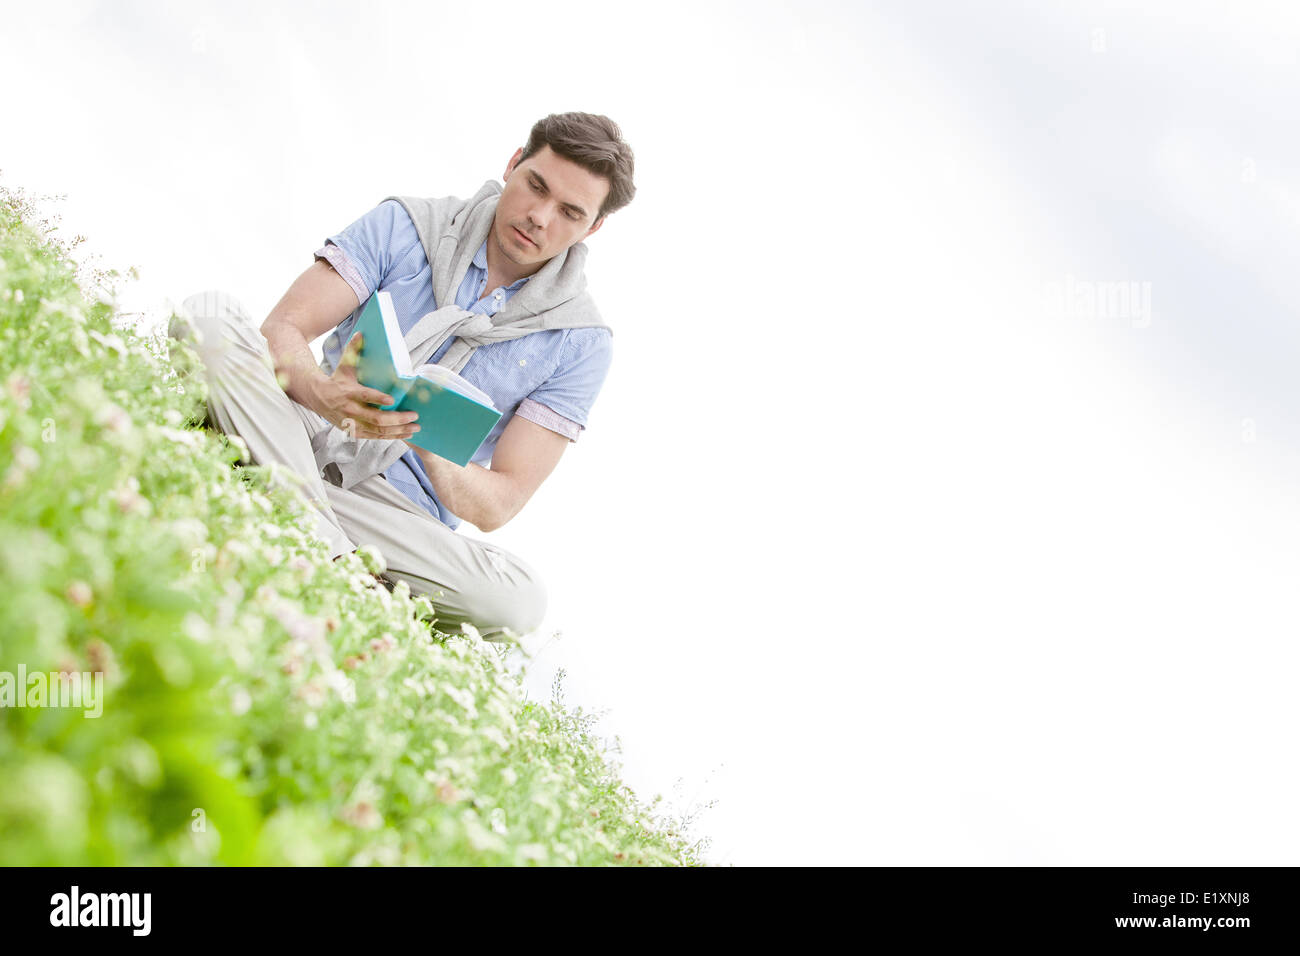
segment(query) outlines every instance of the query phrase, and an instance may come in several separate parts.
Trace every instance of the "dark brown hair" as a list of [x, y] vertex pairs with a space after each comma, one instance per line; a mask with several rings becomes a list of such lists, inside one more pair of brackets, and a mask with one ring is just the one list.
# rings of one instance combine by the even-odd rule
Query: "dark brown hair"
[[629, 204], [635, 195], [633, 151], [623, 140], [619, 126], [606, 116], [580, 112], [567, 112], [548, 116], [534, 124], [522, 154], [520, 162], [535, 154], [544, 146], [549, 146], [553, 152], [606, 179], [609, 184], [609, 192], [598, 213], [596, 220]]

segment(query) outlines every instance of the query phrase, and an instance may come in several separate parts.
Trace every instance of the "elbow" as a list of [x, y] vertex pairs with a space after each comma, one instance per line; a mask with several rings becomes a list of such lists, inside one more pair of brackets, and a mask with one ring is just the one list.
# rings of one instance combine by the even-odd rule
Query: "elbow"
[[[462, 477], [469, 483], [463, 488], [467, 493], [456, 502], [466, 507], [464, 512], [459, 511], [455, 504], [448, 503], [449, 509], [485, 533], [499, 530], [518, 514], [531, 496], [531, 490], [523, 485], [518, 478], [504, 472], [496, 472], [477, 464], [473, 463], [462, 470]], [[428, 468], [425, 462], [432, 482], [435, 473]]]
[[478, 516], [481, 520], [472, 521], [478, 529], [486, 533], [498, 530], [507, 524], [520, 510], [521, 506], [513, 503], [501, 504], [486, 510]]
[[473, 522], [478, 529], [485, 533], [489, 533], [498, 530], [510, 521], [511, 515], [507, 515], [495, 513], [481, 516], [481, 520], [477, 520]]

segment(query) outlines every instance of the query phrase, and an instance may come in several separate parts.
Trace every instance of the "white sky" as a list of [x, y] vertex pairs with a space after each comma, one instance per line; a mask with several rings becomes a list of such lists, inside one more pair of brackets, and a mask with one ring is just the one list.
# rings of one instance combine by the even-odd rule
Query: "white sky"
[[[7, 96], [0, 159], [6, 185], [69, 195], [57, 208], [108, 265], [142, 269], [121, 306], [149, 313], [207, 287], [237, 294], [260, 321], [322, 242], [390, 194], [468, 195], [500, 172], [535, 118], [575, 108], [612, 115], [636, 150], [638, 198], [590, 240], [589, 282], [615, 337], [615, 362], [586, 432], [520, 517], [491, 536], [545, 572], [552, 600], [532, 683], [543, 695], [557, 666], [566, 668], [568, 702], [607, 712], [601, 732], [620, 736], [626, 777], [646, 798], [662, 791], [680, 807], [717, 800], [696, 825], [718, 863], [1249, 865], [1294, 863], [1297, 852], [1294, 685], [1300, 423], [1293, 380], [1298, 142], [1294, 123], [1300, 19], [1284, 5], [1183, 3], [803, 4], [694, 2], [624, 10], [602, 3], [465, 3], [5, 3], [0, 79]], [[1052, 308], [1051, 286], [1149, 282], [1150, 315]]]

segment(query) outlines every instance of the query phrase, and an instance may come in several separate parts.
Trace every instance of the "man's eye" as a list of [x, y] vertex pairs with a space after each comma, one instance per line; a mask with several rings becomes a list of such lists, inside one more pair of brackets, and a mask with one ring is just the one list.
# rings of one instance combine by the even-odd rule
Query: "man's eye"
[[530, 186], [536, 191], [540, 192], [540, 186], [535, 182], [530, 181]]
[[571, 210], [566, 210], [566, 214], [570, 220], [576, 221], [580, 218], [576, 213]]

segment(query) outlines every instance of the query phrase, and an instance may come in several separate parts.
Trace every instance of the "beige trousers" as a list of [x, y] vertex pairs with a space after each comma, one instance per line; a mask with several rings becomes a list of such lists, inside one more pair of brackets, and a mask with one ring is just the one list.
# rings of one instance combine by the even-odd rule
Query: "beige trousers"
[[332, 556], [348, 553], [363, 545], [372, 545], [385, 557], [390, 582], [406, 581], [414, 594], [427, 595], [436, 608], [438, 630], [458, 632], [462, 621], [472, 623], [486, 639], [504, 639], [506, 628], [521, 636], [541, 625], [547, 596], [537, 573], [521, 559], [495, 545], [455, 533], [377, 474], [345, 490], [330, 481], [317, 465], [313, 450], [333, 424], [289, 397], [278, 385], [266, 340], [239, 301], [221, 292], [204, 292], [184, 301], [184, 314], [170, 324], [169, 335], [189, 342], [202, 359], [209, 388], [208, 407], [210, 420], [225, 433], [242, 437], [255, 464], [284, 466], [316, 514], [318, 535], [328, 544]]

